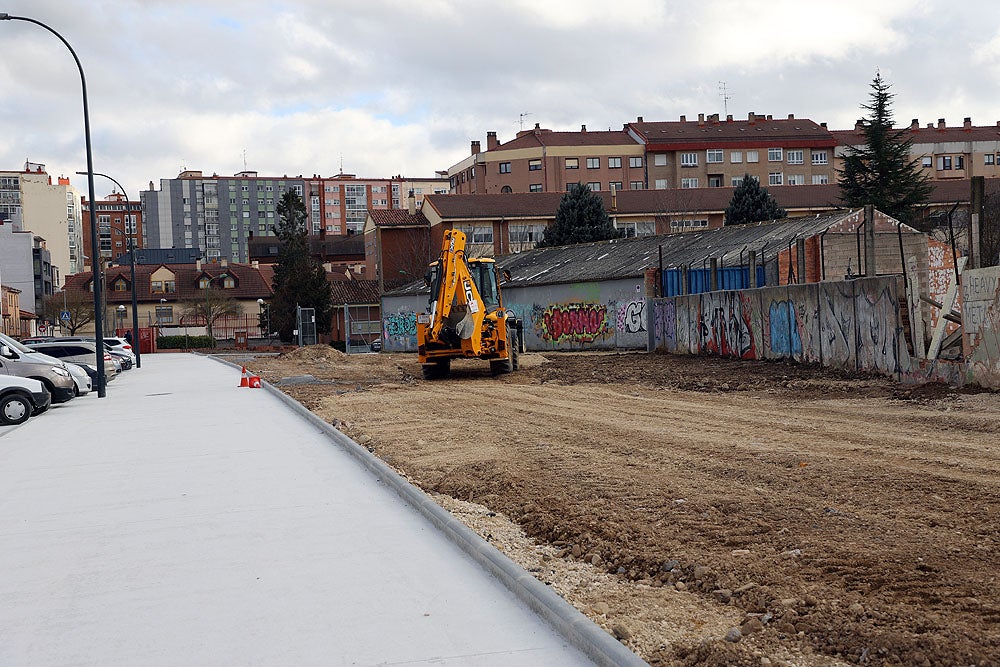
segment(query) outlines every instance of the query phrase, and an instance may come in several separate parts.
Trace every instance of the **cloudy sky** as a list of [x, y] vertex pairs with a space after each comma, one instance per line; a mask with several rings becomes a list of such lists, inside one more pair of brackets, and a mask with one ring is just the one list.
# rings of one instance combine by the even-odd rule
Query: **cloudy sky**
[[[995, 125], [1000, 118], [1000, 5], [994, 0], [847, 0], [815, 1], [659, 0], [449, 0], [344, 2], [333, 0], [0, 0], [0, 12], [41, 20], [62, 34], [78, 53], [86, 74], [96, 171], [110, 174], [125, 184], [130, 196], [186, 168], [228, 176], [246, 167], [263, 175], [352, 173], [362, 177], [430, 176], [469, 155], [469, 142], [494, 129], [502, 142], [513, 138], [521, 123], [559, 130], [616, 129], [639, 116], [650, 122], [708, 113], [795, 115], [843, 129], [859, 118], [877, 68], [893, 86], [896, 123], [942, 119], [954, 126], [970, 115], [976, 125]], [[79, 77], [69, 52], [45, 29], [20, 21], [0, 22], [0, 169], [21, 169], [26, 159], [46, 164], [50, 175], [70, 174], [86, 168]], [[111, 192], [111, 183], [98, 179], [98, 199]], [[73, 182], [85, 194], [85, 179], [73, 176]]]

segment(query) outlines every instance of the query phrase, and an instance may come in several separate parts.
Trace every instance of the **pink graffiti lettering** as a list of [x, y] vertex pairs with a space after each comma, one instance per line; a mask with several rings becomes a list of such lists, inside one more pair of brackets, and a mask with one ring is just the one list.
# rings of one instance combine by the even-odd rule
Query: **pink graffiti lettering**
[[607, 315], [607, 309], [605, 305], [589, 304], [573, 304], [562, 306], [552, 306], [543, 313], [542, 326], [542, 338], [554, 342], [592, 342], [597, 338], [608, 334]]

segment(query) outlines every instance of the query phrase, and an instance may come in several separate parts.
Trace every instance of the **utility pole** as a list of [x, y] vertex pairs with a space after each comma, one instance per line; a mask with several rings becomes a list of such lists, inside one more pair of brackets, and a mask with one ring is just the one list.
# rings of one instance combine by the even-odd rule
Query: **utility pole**
[[719, 81], [719, 89], [724, 105], [724, 116], [728, 116], [728, 101], [733, 98], [728, 94], [727, 84], [723, 81]]

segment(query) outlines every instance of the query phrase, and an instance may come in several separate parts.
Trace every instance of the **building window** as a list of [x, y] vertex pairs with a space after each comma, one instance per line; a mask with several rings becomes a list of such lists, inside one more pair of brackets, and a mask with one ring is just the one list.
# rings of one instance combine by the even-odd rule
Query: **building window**
[[578, 183], [567, 183], [566, 186], [566, 191], [568, 192], [572, 190], [577, 184]]
[[962, 170], [964, 169], [964, 156], [955, 156], [955, 169]]
[[786, 153], [786, 159], [788, 164], [803, 164], [804, 160], [804, 150], [788, 150]]
[[681, 153], [681, 167], [694, 167], [698, 166], [698, 153]]
[[666, 153], [657, 153], [653, 155], [654, 159], [654, 166], [667, 166], [667, 157]]
[[499, 173], [503, 174], [506, 173], [511, 173], [511, 162], [499, 162]]
[[484, 243], [493, 244], [493, 226], [491, 225], [455, 225], [456, 229], [465, 233], [469, 242], [482, 244]]
[[952, 160], [951, 156], [943, 156], [938, 158], [937, 170], [952, 170]]
[[600, 182], [588, 182], [587, 185], [589, 189], [593, 192], [599, 192], [601, 188], [601, 186]]
[[993, 165], [995, 164], [994, 159], [995, 159], [994, 154], [984, 154], [984, 165]]
[[241, 191], [244, 192], [249, 192], [249, 185], [242, 185], [241, 187]]
[[723, 175], [708, 175], [708, 187], [722, 187], [723, 183]]
[[619, 191], [623, 190], [621, 181], [610, 181], [609, 184], [609, 190]]
[[812, 184], [817, 185], [829, 184], [829, 179], [828, 175], [822, 174], [812, 175]]
[[755, 163], [759, 162], [759, 152], [755, 150], [748, 150], [746, 153], [746, 162], [751, 163]]
[[641, 181], [631, 181], [630, 184], [630, 189], [633, 190], [642, 190], [643, 188], [643, 182]]
[[543, 191], [542, 184], [530, 184], [529, 187], [529, 192], [541, 192]]
[[506, 185], [501, 188], [501, 193], [503, 194], [507, 194], [512, 193], [512, 189], [510, 185]]
[[768, 161], [775, 162], [779, 162], [783, 160], [783, 148], [768, 148]]
[[731, 186], [734, 187], [738, 187], [742, 182], [743, 178], [734, 176], [735, 177], [731, 177]]
[[596, 169], [600, 168], [600, 158], [586, 158], [586, 165], [588, 169]]
[[923, 156], [921, 160], [922, 167], [927, 168], [932, 168], [932, 156]]
[[643, 165], [643, 160], [641, 156], [634, 156], [629, 158], [629, 168], [641, 168]]
[[774, 186], [783, 185], [783, 172], [771, 172], [768, 176], [768, 181], [769, 185]]
[[828, 156], [827, 151], [817, 151], [812, 151], [811, 161], [813, 165], [824, 165], [828, 164]]
[[667, 189], [668, 187], [668, 183], [667, 179], [656, 179], [654, 184], [654, 188], [658, 190]]
[[730, 162], [734, 164], [742, 163], [743, 157], [742, 151], [731, 151], [730, 156]]
[[681, 178], [681, 189], [690, 189], [698, 187], [698, 178], [693, 177], [691, 178]]
[[150, 289], [151, 293], [164, 293], [163, 281], [154, 281], [151, 281]]
[[565, 158], [565, 169], [579, 169], [579, 158]]
[[786, 181], [786, 185], [805, 185], [805, 179], [804, 175], [800, 174], [796, 174], [794, 175], [788, 175]]
[[625, 231], [624, 238], [632, 238], [638, 236], [651, 236], [655, 234], [655, 223], [650, 221], [634, 222], [633, 221], [623, 222], [619, 221], [615, 223], [615, 228]]
[[156, 320], [158, 324], [173, 323], [172, 306], [156, 306], [155, 308]]
[[612, 169], [616, 169], [621, 168], [621, 157], [608, 157], [608, 168]]
[[534, 224], [530, 225], [518, 224], [511, 224], [509, 230], [509, 240], [510, 244], [519, 246], [528, 244], [532, 245], [542, 240], [546, 226], [543, 224]]
[[528, 165], [528, 170], [531, 171], [542, 170], [542, 164], [540, 159], [530, 159]]
[[708, 227], [708, 222], [706, 218], [702, 220], [675, 220], [671, 221], [670, 226], [677, 229], [690, 228], [701, 228]]
[[722, 163], [724, 160], [724, 154], [722, 149], [710, 149], [706, 151], [706, 162], [714, 164], [715, 163]]

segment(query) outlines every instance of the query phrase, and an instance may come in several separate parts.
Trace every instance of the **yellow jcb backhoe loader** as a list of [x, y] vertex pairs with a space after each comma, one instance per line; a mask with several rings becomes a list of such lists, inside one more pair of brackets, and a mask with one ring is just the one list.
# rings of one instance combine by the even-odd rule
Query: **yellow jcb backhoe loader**
[[457, 358], [477, 358], [489, 361], [493, 375], [517, 371], [523, 322], [503, 307], [495, 261], [490, 258], [467, 258], [465, 254], [466, 235], [457, 229], [445, 232], [439, 259], [430, 265], [426, 280], [430, 287], [429, 313], [417, 314], [418, 359], [423, 366], [424, 379], [444, 378], [449, 374], [451, 360]]

